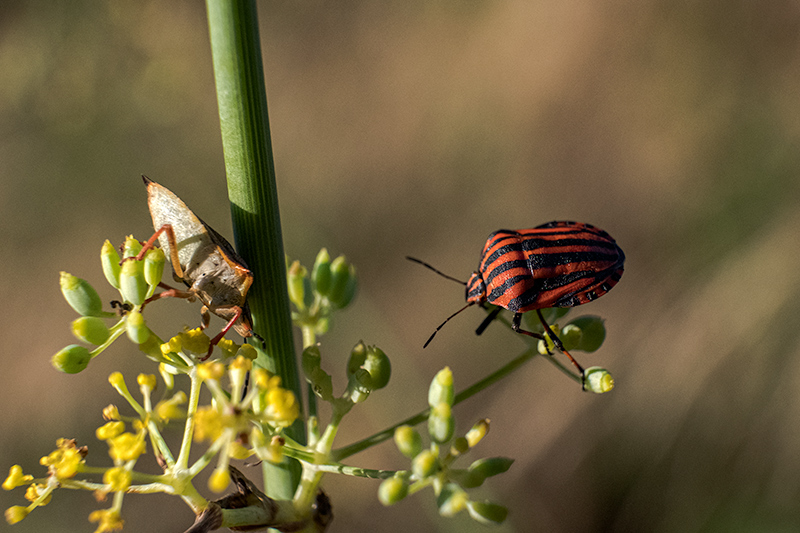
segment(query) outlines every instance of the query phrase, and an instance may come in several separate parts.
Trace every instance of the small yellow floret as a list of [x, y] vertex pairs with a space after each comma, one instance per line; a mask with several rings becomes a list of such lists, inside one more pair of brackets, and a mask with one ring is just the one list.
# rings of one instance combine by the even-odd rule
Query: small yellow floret
[[98, 527], [94, 533], [103, 533], [111, 531], [122, 530], [124, 523], [118, 511], [110, 509], [93, 511], [89, 516], [89, 522], [98, 522]]
[[198, 408], [195, 414], [195, 428], [194, 439], [199, 442], [207, 440], [214, 441], [221, 435], [224, 428], [222, 415], [217, 410], [210, 406]]
[[200, 327], [194, 329], [185, 331], [179, 334], [180, 339], [183, 350], [198, 354], [207, 354], [210, 344], [210, 339]]
[[120, 467], [114, 467], [105, 472], [103, 478], [103, 482], [110, 486], [109, 490], [113, 492], [121, 492], [125, 491], [130, 487], [132, 480], [132, 475], [130, 471]]
[[123, 433], [120, 435], [108, 440], [109, 448], [109, 454], [112, 459], [125, 462], [136, 459], [146, 451], [146, 444], [142, 435], [136, 435], [132, 433]]
[[229, 449], [228, 453], [229, 457], [240, 460], [246, 459], [252, 455], [253, 451], [247, 448], [238, 442], [235, 441], [230, 443]]
[[105, 440], [116, 437], [121, 434], [125, 430], [125, 426], [124, 422], [120, 421], [111, 421], [98, 428], [96, 431], [96, 437], [100, 440]]
[[252, 360], [249, 359], [241, 355], [238, 355], [229, 366], [229, 370], [237, 370], [250, 371], [252, 368]]
[[276, 375], [275, 376], [271, 375], [265, 370], [261, 368], [257, 368], [253, 373], [255, 385], [262, 390], [267, 390], [273, 388], [279, 388], [281, 384], [281, 377]]
[[230, 474], [227, 468], [222, 469], [216, 469], [212, 474], [209, 479], [208, 485], [209, 489], [217, 493], [221, 493], [226, 489], [230, 482]]
[[243, 344], [238, 350], [237, 354], [251, 360], [255, 360], [258, 355], [257, 350], [252, 346], [248, 344]]
[[222, 352], [222, 359], [227, 359], [234, 356], [241, 346], [231, 340], [226, 338], [222, 338], [217, 345], [218, 349]]
[[151, 374], [139, 374], [137, 377], [137, 382], [142, 389], [146, 388], [151, 391], [156, 390], [157, 383], [156, 376]]
[[299, 407], [293, 392], [286, 389], [278, 388], [270, 388], [266, 394], [266, 401], [267, 405], [266, 414], [271, 423], [280, 426], [290, 426], [299, 415]]
[[198, 376], [204, 380], [212, 380], [217, 381], [221, 379], [226, 369], [222, 363], [211, 361], [213, 362], [208, 362], [198, 365]]
[[8, 523], [12, 525], [17, 523], [24, 519], [29, 513], [30, 509], [26, 507], [20, 506], [14, 506], [9, 508], [5, 512], [5, 518]]
[[111, 404], [104, 408], [102, 413], [105, 420], [119, 420], [120, 416], [117, 406]]
[[173, 419], [183, 419], [186, 415], [185, 411], [178, 406], [186, 403], [187, 399], [186, 395], [183, 391], [179, 391], [169, 399], [161, 401], [156, 405], [155, 412], [160, 419], [166, 421]]
[[32, 475], [24, 475], [23, 472], [22, 467], [18, 465], [15, 465], [10, 468], [8, 477], [5, 480], [2, 485], [3, 489], [7, 490], [11, 490], [17, 487], [28, 484], [34, 479]]
[[52, 497], [52, 491], [47, 491], [46, 485], [38, 484], [31, 484], [26, 491], [25, 498], [30, 501], [34, 502], [38, 499], [46, 492], [46, 496], [37, 503], [37, 506], [45, 506], [51, 501]]

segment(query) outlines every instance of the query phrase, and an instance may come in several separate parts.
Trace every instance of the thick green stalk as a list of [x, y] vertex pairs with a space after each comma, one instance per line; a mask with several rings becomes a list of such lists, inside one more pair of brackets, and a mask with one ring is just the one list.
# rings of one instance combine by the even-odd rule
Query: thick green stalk
[[[271, 372], [280, 376], [284, 387], [294, 391], [298, 401], [303, 401], [294, 349], [279, 212], [256, 9], [255, 0], [207, 0], [209, 27], [226, 169], [236, 248], [254, 274], [254, 281], [248, 296], [255, 331], [265, 339], [266, 356], [257, 361]], [[299, 464], [294, 463], [265, 468], [266, 493], [277, 499], [291, 498], [299, 478]], [[300, 442], [305, 442], [304, 425], [299, 421], [289, 429], [289, 436]]]

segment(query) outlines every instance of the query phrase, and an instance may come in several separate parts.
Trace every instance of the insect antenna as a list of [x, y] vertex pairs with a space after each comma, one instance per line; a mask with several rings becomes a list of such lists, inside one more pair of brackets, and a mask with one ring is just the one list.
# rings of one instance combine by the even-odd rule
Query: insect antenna
[[427, 263], [419, 259], [414, 258], [406, 255], [406, 259], [411, 260], [409, 261], [415, 262], [424, 266], [438, 274], [443, 277], [450, 280], [466, 286], [467, 283], [463, 281], [443, 273], [434, 267]]
[[454, 313], [450, 316], [441, 324], [440, 324], [428, 339], [423, 346], [423, 349], [427, 347], [434, 337], [439, 330], [451, 319], [472, 305], [474, 303], [469, 303]]

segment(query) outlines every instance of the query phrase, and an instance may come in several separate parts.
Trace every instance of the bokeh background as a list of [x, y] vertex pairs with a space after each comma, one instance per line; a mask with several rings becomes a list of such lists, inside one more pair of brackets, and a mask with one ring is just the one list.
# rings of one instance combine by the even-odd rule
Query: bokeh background
[[[586, 365], [605, 365], [615, 376], [618, 388], [603, 397], [585, 393], [541, 358], [456, 410], [461, 432], [482, 416], [492, 418], [492, 430], [475, 455], [517, 458], [508, 474], [489, 480], [475, 496], [502, 502], [512, 510], [502, 531], [797, 531], [800, 527], [800, 156], [800, 5], [796, 2], [623, 0], [374, 2], [273, 1], [259, 3], [261, 31], [286, 252], [309, 265], [320, 247], [345, 254], [359, 269], [361, 293], [322, 341], [326, 367], [340, 382], [348, 351], [360, 339], [380, 345], [393, 360], [393, 382], [346, 418], [337, 444], [351, 443], [423, 408], [430, 377], [447, 364], [462, 388], [521, 353], [525, 341], [496, 324], [480, 338], [472, 333], [484, 315], [473, 308], [452, 321], [423, 353], [422, 344], [436, 325], [463, 304], [463, 289], [403, 259], [413, 254], [464, 280], [475, 267], [486, 235], [499, 228], [528, 228], [557, 218], [590, 222], [611, 232], [628, 255], [625, 276], [609, 295], [575, 311], [605, 316], [609, 335], [601, 351], [578, 358]], [[33, 473], [61, 435], [89, 445], [95, 465], [108, 461], [104, 445], [93, 439], [105, 404], [121, 401], [105, 380], [110, 371], [153, 372], [152, 366], [122, 341], [75, 377], [54, 372], [49, 357], [72, 340], [68, 323], [75, 317], [57, 289], [61, 269], [88, 279], [110, 300], [97, 257], [102, 241], [152, 234], [140, 174], [145, 174], [174, 190], [205, 220], [228, 237], [231, 233], [204, 6], [199, 2], [13, 1], [0, 4], [0, 231], [3, 345], [0, 378], [0, 458]], [[388, 509], [376, 503], [377, 482], [331, 476], [324, 480], [336, 517], [330, 531], [483, 531], [465, 517], [439, 519], [430, 491]], [[65, 491], [9, 531], [89, 532], [88, 512], [102, 507], [87, 493]], [[194, 518], [186, 506], [171, 497], [126, 496], [126, 531], [183, 531]], [[364, 467], [402, 468], [407, 464], [389, 442], [349, 461]], [[171, 300], [147, 311], [180, 324], [196, 325], [197, 307]], [[2, 508], [23, 503], [21, 489], [0, 494]]]

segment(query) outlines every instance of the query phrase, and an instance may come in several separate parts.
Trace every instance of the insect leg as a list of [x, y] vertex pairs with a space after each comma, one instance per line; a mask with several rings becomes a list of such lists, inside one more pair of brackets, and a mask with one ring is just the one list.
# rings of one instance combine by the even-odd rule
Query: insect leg
[[492, 321], [498, 316], [502, 309], [502, 308], [498, 306], [490, 312], [484, 320], [478, 327], [476, 330], [476, 335], [481, 335]]
[[[203, 361], [209, 358], [214, 348], [235, 323], [242, 316], [243, 310], [240, 306], [232, 306], [224, 309], [233, 312], [232, 318], [228, 322], [221, 331], [221, 332], [211, 339], [208, 353], [200, 360]], [[219, 314], [220, 309], [217, 309], [215, 314]]]
[[[568, 357], [571, 362], [578, 370], [583, 381], [585, 374], [585, 372], [583, 368], [571, 355], [566, 349], [565, 351], [563, 344], [556, 334], [552, 331], [538, 308], [536, 312], [543, 326], [547, 336], [553, 343], [558, 350]], [[512, 321], [512, 329], [518, 333], [524, 334], [541, 340], [545, 340], [545, 336], [521, 329], [521, 323], [522, 313], [516, 313]]]
[[120, 261], [120, 264], [129, 259], [134, 259], [138, 261], [142, 260], [147, 251], [153, 248], [156, 241], [162, 233], [166, 232], [169, 244], [169, 253], [172, 266], [176, 276], [183, 280], [185, 274], [179, 260], [176, 237], [173, 228], [171, 224], [165, 224], [154, 233], [154, 234], [143, 246], [139, 253], [134, 257], [125, 258]]

